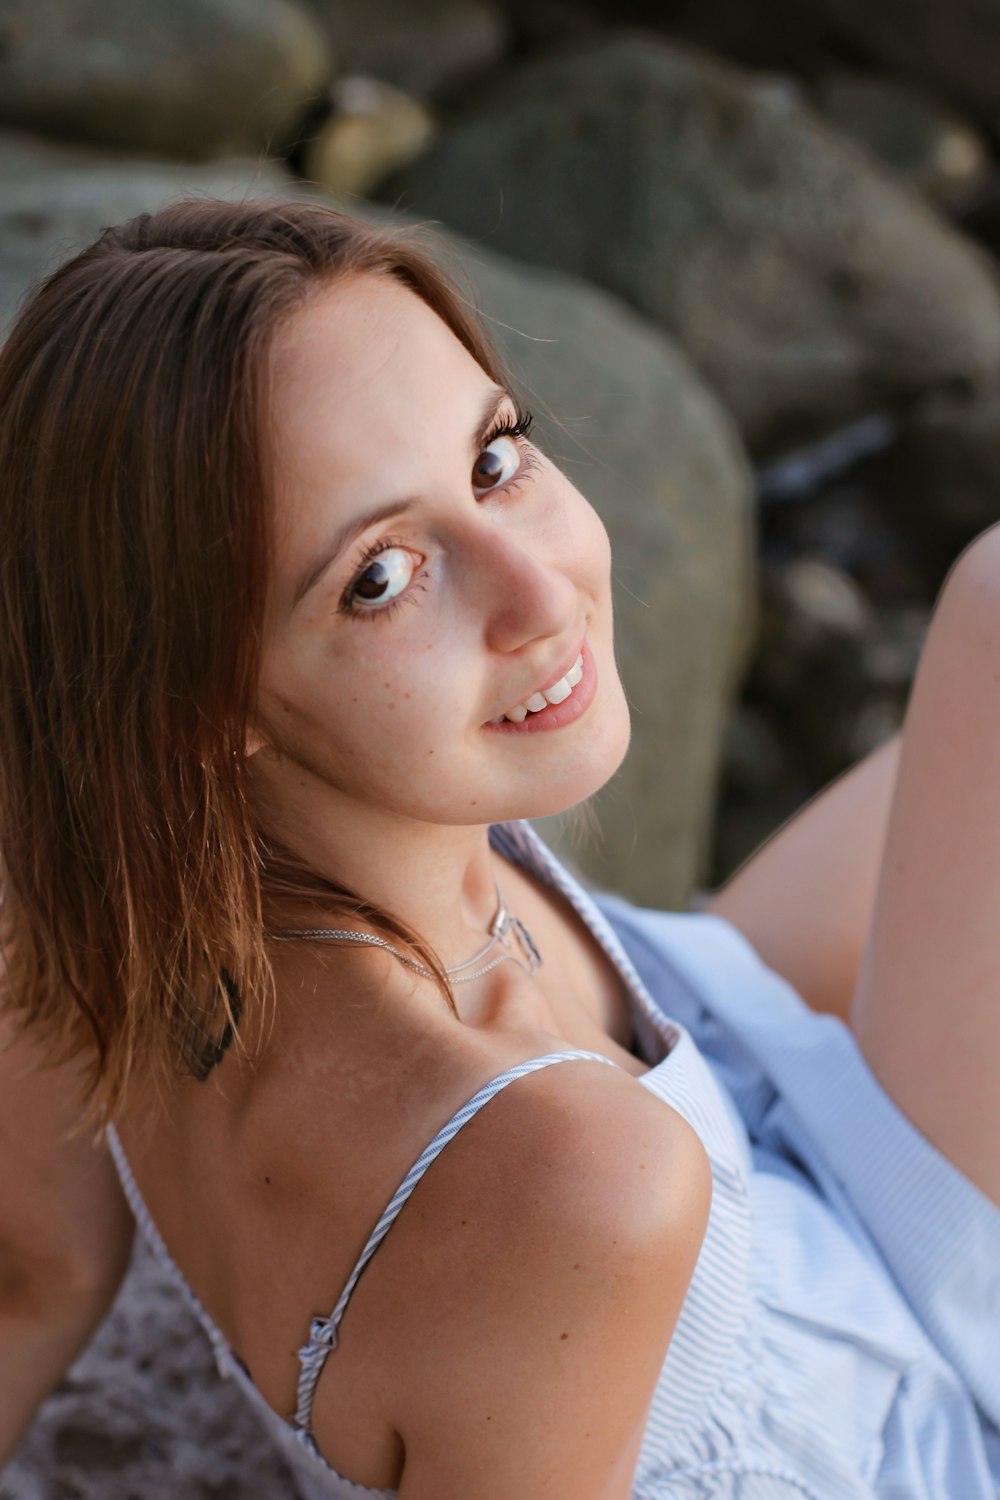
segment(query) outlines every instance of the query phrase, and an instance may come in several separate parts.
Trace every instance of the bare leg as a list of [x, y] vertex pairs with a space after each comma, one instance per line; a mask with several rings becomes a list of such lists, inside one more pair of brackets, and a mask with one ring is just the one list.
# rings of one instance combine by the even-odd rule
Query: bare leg
[[908, 1118], [989, 1197], [1000, 1205], [1000, 527], [978, 538], [956, 563], [939, 598], [908, 706], [902, 747], [872, 916], [849, 1020], [872, 1071]]
[[900, 750], [900, 735], [895, 735], [821, 791], [763, 843], [703, 906], [704, 911], [721, 916], [740, 929], [767, 964], [789, 981], [811, 1008], [836, 1015], [848, 1024], [863, 949], [870, 928]]

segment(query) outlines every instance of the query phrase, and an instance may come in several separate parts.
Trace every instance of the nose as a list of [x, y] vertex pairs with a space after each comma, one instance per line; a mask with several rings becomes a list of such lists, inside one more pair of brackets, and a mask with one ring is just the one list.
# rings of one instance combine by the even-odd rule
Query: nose
[[519, 535], [499, 526], [488, 526], [480, 535], [472, 583], [484, 622], [486, 644], [494, 651], [510, 653], [537, 639], [565, 635], [578, 624], [581, 613], [579, 591], [570, 569], [572, 549], [567, 538], [559, 549], [554, 549], [536, 535]]

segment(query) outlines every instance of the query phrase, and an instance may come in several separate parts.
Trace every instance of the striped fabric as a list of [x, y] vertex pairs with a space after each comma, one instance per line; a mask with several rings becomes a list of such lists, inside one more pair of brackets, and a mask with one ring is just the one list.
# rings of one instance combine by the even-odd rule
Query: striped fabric
[[[921, 1137], [876, 1084], [845, 1026], [811, 1012], [729, 923], [708, 914], [644, 912], [617, 898], [587, 893], [525, 823], [490, 830], [497, 852], [528, 867], [564, 895], [619, 969], [630, 997], [638, 1050], [651, 1066], [637, 1081], [683, 1115], [699, 1134], [712, 1164], [713, 1202], [703, 1246], [651, 1403], [631, 1500], [996, 1500], [1000, 1493], [1000, 1212]], [[137, 1221], [205, 1327], [222, 1373], [236, 1380], [294, 1464], [306, 1500], [392, 1500], [337, 1473], [320, 1454], [308, 1428], [313, 1396], [353, 1287], [425, 1170], [465, 1123], [503, 1088], [534, 1069], [577, 1058], [609, 1060], [570, 1048], [508, 1068], [469, 1100], [422, 1151], [380, 1217], [330, 1316], [313, 1318], [302, 1350], [297, 1412], [289, 1423], [271, 1411], [185, 1281], [148, 1216], [113, 1130], [110, 1145]]]

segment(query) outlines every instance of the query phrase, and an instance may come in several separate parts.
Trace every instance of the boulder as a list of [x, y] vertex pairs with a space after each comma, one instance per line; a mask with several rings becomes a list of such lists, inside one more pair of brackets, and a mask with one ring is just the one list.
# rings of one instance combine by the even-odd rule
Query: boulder
[[139, 159], [89, 148], [59, 145], [22, 133], [0, 133], [0, 338], [4, 333], [30, 283], [96, 238], [103, 228], [154, 208], [186, 192], [208, 197], [287, 196], [291, 181], [278, 164], [237, 159], [211, 164], [183, 164]]
[[505, 55], [508, 42], [508, 26], [502, 6], [490, 0], [305, 0], [326, 32], [345, 71], [380, 78], [421, 99], [460, 92], [472, 86]]
[[949, 212], [961, 212], [986, 194], [992, 173], [991, 156], [984, 137], [974, 126], [925, 91], [891, 78], [860, 71], [836, 70], [821, 77], [814, 96], [819, 109], [834, 125], [866, 146], [927, 199]]
[[896, 442], [877, 465], [877, 476], [899, 527], [917, 538], [928, 562], [931, 588], [940, 583], [955, 557], [981, 531], [1000, 522], [1000, 390], [973, 404], [943, 397], [923, 404], [902, 421]]
[[747, 684], [754, 702], [765, 706], [782, 739], [795, 748], [799, 761], [818, 785], [824, 784], [847, 764], [844, 736], [866, 697], [865, 644], [876, 628], [874, 613], [861, 588], [847, 573], [820, 557], [799, 556], [786, 564], [768, 563], [761, 571], [761, 627], [758, 648]]
[[[797, 76], [811, 76], [838, 57], [842, 49], [835, 25], [816, 6], [797, 0], [711, 0], [709, 5], [703, 0], [598, 0], [600, 12], [611, 25], [633, 24], [654, 30], [672, 39], [685, 41], [750, 67], [787, 70]], [[538, 0], [508, 0], [528, 8]]]
[[621, 38], [536, 58], [490, 89], [446, 128], [424, 156], [386, 181], [379, 194], [519, 259], [571, 271], [612, 291], [676, 336], [730, 408], [754, 450], [765, 452], [834, 428], [853, 416], [940, 386], [982, 389], [1000, 372], [1000, 295], [987, 259], [858, 145], [838, 134], [800, 104], [795, 89], [768, 83], [651, 35], [626, 33]]
[[0, 121], [76, 141], [92, 141], [139, 151], [205, 158], [238, 149], [253, 151], [289, 144], [304, 114], [325, 88], [334, 69], [329, 44], [317, 21], [295, 0], [170, 0], [169, 4], [138, 5], [127, 0], [0, 0]]
[[705, 884], [696, 894], [691, 904], [696, 910], [704, 906], [711, 892], [720, 885], [807, 801], [812, 789], [798, 762], [795, 747], [760, 708], [741, 699], [733, 705], [725, 725], [712, 863]]
[[434, 134], [434, 123], [428, 106], [381, 80], [359, 75], [349, 75], [337, 80], [330, 92], [334, 112], [304, 145], [299, 156], [302, 177], [334, 193], [363, 195], [387, 174], [420, 154]]
[[913, 79], [975, 111], [995, 125], [1000, 107], [1000, 0], [819, 0], [815, 10], [838, 26], [843, 36], [869, 56], [889, 65], [903, 77]]

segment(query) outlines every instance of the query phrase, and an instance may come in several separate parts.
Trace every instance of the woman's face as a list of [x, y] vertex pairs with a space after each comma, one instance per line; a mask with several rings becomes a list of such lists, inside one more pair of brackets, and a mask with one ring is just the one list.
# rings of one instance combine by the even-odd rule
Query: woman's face
[[[562, 810], [595, 791], [618, 767], [628, 745], [628, 713], [613, 657], [609, 546], [601, 520], [568, 480], [517, 432], [518, 411], [436, 314], [414, 294], [387, 276], [358, 275], [332, 285], [290, 318], [277, 335], [273, 360], [275, 444], [279, 482], [273, 591], [266, 628], [257, 720], [264, 747], [255, 761], [273, 793], [317, 797], [316, 814], [335, 804], [442, 825], [477, 824]], [[561, 704], [501, 725], [492, 722], [568, 674], [571, 691]]]

